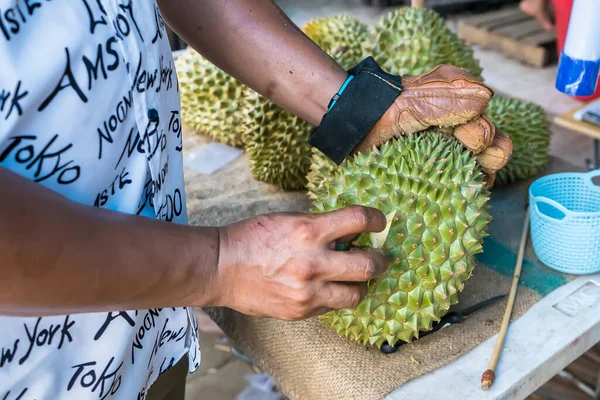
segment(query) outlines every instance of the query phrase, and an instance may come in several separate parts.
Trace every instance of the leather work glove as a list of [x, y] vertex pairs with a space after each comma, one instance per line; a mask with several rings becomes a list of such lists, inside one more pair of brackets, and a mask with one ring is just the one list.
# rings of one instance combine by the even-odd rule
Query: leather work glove
[[404, 90], [371, 129], [369, 133], [356, 147], [355, 152], [361, 152], [378, 145], [394, 137], [416, 133], [432, 127], [440, 127], [443, 131], [453, 135], [477, 156], [478, 161], [486, 177], [488, 187], [492, 187], [496, 172], [505, 166], [513, 149], [511, 140], [504, 134], [486, 117], [484, 113], [493, 94], [492, 90], [462, 69], [451, 65], [439, 65], [428, 72], [415, 76], [408, 75], [402, 76]]

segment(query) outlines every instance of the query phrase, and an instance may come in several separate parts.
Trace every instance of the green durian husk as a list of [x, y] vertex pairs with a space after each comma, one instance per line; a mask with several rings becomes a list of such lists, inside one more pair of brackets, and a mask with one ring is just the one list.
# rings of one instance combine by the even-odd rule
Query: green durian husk
[[[394, 139], [369, 152], [356, 155], [345, 160], [338, 169], [325, 173], [321, 188], [317, 191], [311, 212], [317, 213], [331, 211], [353, 205], [362, 205], [376, 208], [392, 219], [388, 235], [381, 247], [390, 260], [389, 268], [384, 274], [368, 283], [368, 294], [354, 309], [338, 309], [322, 315], [320, 319], [341, 336], [365, 344], [381, 347], [385, 342], [393, 346], [399, 341], [409, 342], [419, 337], [419, 332], [428, 331], [457, 301], [476, 264], [475, 255], [482, 252], [482, 245], [491, 217], [489, 213], [489, 191], [483, 181], [484, 176], [473, 154], [454, 138], [433, 129], [416, 135], [404, 136]], [[353, 242], [353, 247], [359, 249], [374, 248], [374, 235], [364, 233]]]
[[275, 185], [284, 190], [298, 190], [305, 189], [306, 179], [310, 166], [311, 147], [307, 141], [312, 127], [309, 123], [297, 117], [255, 92], [248, 97], [245, 109], [246, 116], [242, 126], [242, 130], [245, 140], [251, 174], [257, 180]]
[[245, 146], [241, 126], [245, 117], [244, 111], [246, 99], [253, 91], [222, 70], [188, 46], [185, 51], [175, 60], [175, 68], [180, 85], [181, 119], [183, 124], [191, 128], [197, 133], [205, 135], [216, 141], [226, 145], [241, 148]]
[[443, 18], [435, 10], [406, 7], [401, 7], [385, 14], [374, 28], [373, 32], [363, 44], [363, 52], [365, 56], [372, 55], [381, 67], [389, 73], [401, 75], [418, 75], [429, 71], [440, 64], [450, 64], [464, 69], [477, 79], [483, 82], [482, 69], [479, 62], [475, 57], [472, 48], [447, 27]]
[[490, 100], [486, 114], [497, 127], [510, 138], [513, 144], [513, 151], [506, 166], [496, 174], [495, 186], [515, 182], [526, 179], [537, 174], [547, 167], [549, 160], [551, 133], [550, 122], [545, 111], [540, 105], [519, 99], [496, 95]]
[[334, 171], [338, 170], [339, 166], [320, 151], [319, 149], [312, 148], [311, 163], [307, 177], [307, 181], [306, 188], [309, 199], [314, 200], [318, 199], [319, 197], [323, 195], [324, 187], [323, 183], [324, 179], [331, 175]]
[[324, 51], [329, 55], [345, 70], [347, 70], [359, 63], [363, 57], [363, 50], [361, 44], [368, 36], [371, 28], [366, 24], [353, 17], [346, 14], [338, 14], [332, 16], [313, 19], [302, 26], [303, 32]]

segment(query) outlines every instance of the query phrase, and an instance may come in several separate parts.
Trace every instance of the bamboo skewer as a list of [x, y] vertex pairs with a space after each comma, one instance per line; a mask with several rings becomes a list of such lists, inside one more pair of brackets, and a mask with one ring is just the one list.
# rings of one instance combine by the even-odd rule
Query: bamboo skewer
[[416, 8], [425, 8], [425, 0], [412, 0], [411, 3], [411, 7]]
[[526, 212], [524, 225], [516, 264], [509, 296], [504, 315], [500, 331], [488, 368], [483, 374], [481, 380], [481, 386], [484, 391], [489, 389], [493, 385], [495, 377], [495, 368], [496, 368], [507, 331], [515, 299], [521, 272], [525, 249], [527, 241], [529, 226], [529, 208]]

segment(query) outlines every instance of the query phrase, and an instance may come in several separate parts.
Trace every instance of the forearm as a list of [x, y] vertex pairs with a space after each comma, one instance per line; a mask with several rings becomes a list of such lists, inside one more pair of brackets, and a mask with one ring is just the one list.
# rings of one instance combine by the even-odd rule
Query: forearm
[[183, 306], [203, 306], [215, 302], [213, 289], [218, 256], [218, 236], [215, 228], [194, 228], [101, 209], [72, 202], [56, 193], [0, 167], [0, 255], [0, 274], [3, 284], [0, 293], [0, 315], [29, 315], [33, 316]]
[[347, 78], [347, 73], [300, 31], [296, 25], [270, 0], [158, 0], [165, 22], [188, 44], [229, 74], [290, 112], [317, 126], [326, 112], [329, 101]]

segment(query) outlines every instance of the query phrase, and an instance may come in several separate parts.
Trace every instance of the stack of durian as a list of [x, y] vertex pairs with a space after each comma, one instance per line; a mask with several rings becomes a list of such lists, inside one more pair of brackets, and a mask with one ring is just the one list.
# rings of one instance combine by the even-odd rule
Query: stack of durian
[[[488, 201], [490, 195], [475, 157], [455, 139], [433, 129], [414, 135], [394, 139], [369, 153], [356, 155], [337, 166], [317, 150], [311, 148], [307, 141], [312, 126], [239, 83], [190, 49], [176, 64], [181, 87], [182, 121], [189, 127], [222, 143], [246, 148], [252, 174], [255, 179], [276, 185], [285, 190], [306, 190], [313, 203], [312, 212], [323, 212], [354, 204], [374, 206], [389, 216], [387, 235], [383, 240], [376, 235], [361, 236], [353, 243], [356, 248], [381, 247], [391, 259], [390, 267], [385, 274], [369, 283], [368, 295], [355, 309], [335, 310], [324, 315], [321, 319], [340, 335], [364, 343], [377, 346], [416, 339], [420, 331], [429, 330], [457, 300], [475, 265], [475, 255], [481, 251], [490, 218]], [[478, 79], [483, 80], [482, 69], [471, 48], [447, 27], [441, 16], [432, 10], [404, 7], [389, 12], [373, 27], [345, 14], [313, 20], [301, 27], [306, 34], [346, 70], [371, 54], [382, 68], [393, 74], [421, 74], [440, 64], [452, 64], [465, 69]], [[514, 149], [507, 166], [497, 174], [496, 186], [528, 178], [547, 166], [550, 137], [549, 123], [543, 109], [536, 104], [494, 95], [485, 114], [513, 141]]]

